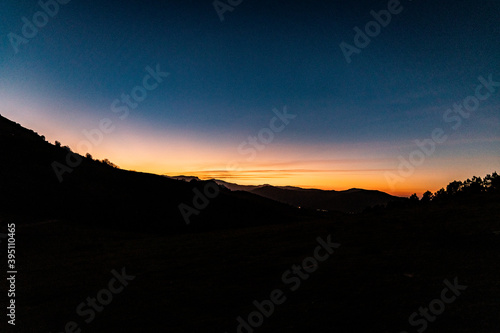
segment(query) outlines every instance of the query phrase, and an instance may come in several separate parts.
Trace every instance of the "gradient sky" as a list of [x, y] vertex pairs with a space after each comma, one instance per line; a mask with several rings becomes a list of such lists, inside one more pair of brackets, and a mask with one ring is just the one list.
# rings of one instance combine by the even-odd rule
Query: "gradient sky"
[[[475, 92], [479, 75], [500, 82], [500, 4], [497, 0], [473, 1], [401, 1], [402, 12], [392, 16], [392, 20], [348, 65], [339, 45], [342, 41], [353, 45], [356, 26], [362, 28], [373, 19], [369, 12], [387, 9], [388, 1], [282, 1], [244, 0], [220, 21], [211, 1], [118, 1], [92, 2], [72, 0], [58, 10], [28, 43], [19, 45], [17, 54], [9, 38], [9, 32], [22, 36], [23, 16], [32, 22], [34, 14], [41, 9], [37, 1], [4, 0], [0, 5], [1, 20], [0, 69], [0, 114], [42, 134], [51, 142], [60, 141], [82, 155], [90, 151], [95, 158], [108, 158], [122, 168], [171, 175], [195, 175], [204, 178], [214, 177], [243, 184], [290, 185], [340, 190], [354, 187], [381, 190], [398, 195], [421, 194], [428, 189], [434, 191], [453, 180], [500, 171], [500, 92], [493, 93], [456, 129], [442, 119], [446, 111]], [[168, 75], [124, 120], [111, 110], [112, 102], [142, 83], [147, 68], [158, 65]], [[407, 159], [417, 147], [414, 141], [428, 139], [435, 128], [442, 128], [448, 137], [410, 174], [389, 185], [386, 172], [398, 175], [399, 156]], [[284, 107], [296, 117], [254, 156], [242, 152], [241, 144], [268, 126], [276, 110], [282, 111]], [[79, 149], [79, 143], [86, 139], [82, 131], [98, 128], [100, 119], [112, 119], [114, 130], [89, 149]]]

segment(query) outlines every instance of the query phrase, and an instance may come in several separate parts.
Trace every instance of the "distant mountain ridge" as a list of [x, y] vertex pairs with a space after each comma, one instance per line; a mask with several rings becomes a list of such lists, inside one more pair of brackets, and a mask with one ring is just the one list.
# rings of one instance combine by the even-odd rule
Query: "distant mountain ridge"
[[[197, 193], [203, 193], [208, 181], [195, 180], [189, 183], [152, 174], [123, 170], [89, 157], [74, 155], [81, 159], [81, 163], [70, 172], [64, 174], [64, 180], [60, 184], [53, 168], [53, 162], [66, 163], [69, 148], [47, 142], [44, 137], [0, 115], [0, 220], [6, 216], [23, 216], [38, 219], [61, 219], [89, 224], [147, 230], [183, 231], [241, 227], [281, 223], [285, 224], [303, 218], [305, 213], [298, 209], [249, 192], [233, 192], [221, 186], [218, 196], [207, 201], [201, 198]], [[190, 225], [187, 224], [179, 208], [181, 204], [198, 207], [190, 217]]]
[[386, 205], [388, 202], [400, 199], [400, 198], [380, 191], [357, 189], [353, 189], [342, 191], [311, 189], [288, 189], [271, 186], [264, 186], [253, 190], [250, 192], [258, 195], [294, 206], [302, 208], [330, 211], [338, 211], [346, 213], [361, 213], [364, 209], [378, 205]]
[[[220, 194], [206, 203], [195, 194], [203, 192], [207, 182], [194, 177], [180, 176], [178, 180], [152, 174], [123, 170], [89, 156], [73, 155], [81, 159], [81, 163], [70, 172], [64, 173], [64, 180], [61, 184], [53, 168], [55, 162], [66, 164], [70, 148], [49, 143], [39, 134], [5, 118], [0, 115], [0, 206], [0, 217], [11, 215], [24, 215], [39, 219], [63, 219], [104, 226], [151, 230], [179, 231], [242, 227], [272, 224], [287, 224], [317, 214], [297, 207], [350, 212], [373, 202], [350, 197], [351, 202], [345, 205], [350, 210], [342, 210], [342, 199], [333, 204], [329, 198], [322, 199], [323, 191], [298, 189], [290, 187], [278, 188], [269, 185], [257, 186], [245, 186], [219, 181]], [[187, 225], [179, 208], [182, 203], [191, 207], [202, 206], [190, 216], [191, 224]], [[310, 197], [316, 191], [321, 195]], [[314, 204], [314, 200], [319, 200], [319, 205]]]
[[[388, 202], [400, 199], [400, 197], [393, 196], [384, 192], [373, 190], [366, 190], [357, 188], [341, 191], [313, 189], [307, 189], [291, 186], [273, 186], [268, 184], [260, 185], [241, 185], [216, 179], [211, 179], [218, 184], [227, 188], [232, 191], [244, 191], [253, 193], [266, 198], [291, 205], [297, 207], [325, 211], [337, 211], [347, 213], [361, 213], [364, 209], [378, 205], [386, 205]], [[170, 178], [187, 181], [195, 180], [199, 180], [199, 178], [191, 176], [175, 176]]]

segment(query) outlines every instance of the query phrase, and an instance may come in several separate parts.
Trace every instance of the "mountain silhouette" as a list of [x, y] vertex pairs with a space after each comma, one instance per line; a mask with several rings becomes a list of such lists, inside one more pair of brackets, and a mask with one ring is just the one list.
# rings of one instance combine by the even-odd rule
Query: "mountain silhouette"
[[353, 189], [342, 191], [328, 191], [315, 189], [285, 188], [281, 188], [268, 185], [251, 190], [250, 192], [264, 197], [295, 206], [305, 208], [332, 211], [338, 211], [348, 213], [360, 213], [365, 209], [377, 205], [384, 205], [392, 201], [398, 200], [399, 198], [380, 191], [357, 189]]
[[[53, 169], [53, 162], [65, 163], [70, 149], [46, 142], [42, 136], [0, 116], [0, 223], [16, 223], [23, 277], [17, 281], [19, 313], [32, 320], [19, 321], [17, 332], [60, 332], [73, 317], [81, 327], [93, 332], [155, 332], [167, 329], [173, 332], [237, 332], [238, 317], [246, 318], [267, 303], [280, 289], [290, 300], [276, 308], [276, 315], [266, 323], [269, 332], [322, 332], [334, 329], [341, 332], [398, 331], [409, 327], [408, 317], [415, 311], [440, 296], [442, 281], [459, 279], [460, 284], [471, 286], [446, 310], [451, 319], [442, 318], [449, 330], [434, 322], [438, 332], [459, 332], [465, 326], [469, 332], [497, 332], [500, 325], [497, 313], [489, 310], [500, 297], [497, 285], [500, 224], [500, 178], [497, 173], [453, 183], [421, 200], [416, 196], [365, 211], [361, 214], [323, 213], [315, 209], [355, 211], [363, 205], [391, 199], [388, 194], [358, 189], [327, 191], [265, 185], [245, 186], [218, 181], [219, 194], [186, 225], [178, 205], [192, 205], [195, 192], [216, 186], [214, 182], [182, 175], [179, 180], [157, 175], [121, 170], [111, 163], [81, 156], [82, 162], [60, 182]], [[75, 307], [88, 296], [101, 295], [113, 269], [135, 276], [127, 290], [88, 326], [75, 315]], [[329, 241], [343, 244], [328, 256]], [[291, 281], [301, 281], [300, 290], [293, 291]], [[9, 332], [0, 325], [0, 331]]]
[[[298, 187], [290, 186], [252, 185], [240, 185], [216, 179], [211, 180], [233, 191], [245, 191], [256, 194], [260, 196], [301, 208], [325, 211], [336, 211], [346, 213], [359, 213], [367, 208], [375, 206], [383, 206], [393, 201], [397, 201], [403, 199], [380, 191], [359, 189], [355, 188], [343, 191], [311, 189], [305, 189]], [[189, 181], [198, 177], [182, 176], [176, 176], [171, 178]]]
[[233, 192], [223, 187], [219, 187], [219, 193], [216, 198], [210, 199], [208, 205], [197, 214], [191, 214], [189, 227], [178, 207], [182, 204], [192, 207], [196, 189], [202, 193], [208, 182], [194, 180], [188, 183], [153, 174], [122, 170], [111, 166], [107, 163], [78, 155], [73, 155], [81, 159], [81, 164], [65, 175], [60, 183], [53, 167], [54, 162], [64, 164], [70, 152], [68, 147], [62, 147], [46, 142], [43, 136], [18, 124], [0, 116], [0, 146], [3, 153], [0, 158], [0, 199], [2, 211], [7, 214], [16, 215], [20, 213], [37, 219], [60, 218], [100, 225], [177, 231], [178, 230], [200, 230], [212, 228], [258, 225], [274, 223], [287, 223], [301, 217], [301, 211], [293, 207], [247, 192]]

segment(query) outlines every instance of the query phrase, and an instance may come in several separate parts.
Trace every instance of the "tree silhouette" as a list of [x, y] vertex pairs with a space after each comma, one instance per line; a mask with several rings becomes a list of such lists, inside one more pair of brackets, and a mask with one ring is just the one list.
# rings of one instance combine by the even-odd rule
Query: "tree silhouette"
[[433, 195], [432, 192], [428, 191], [427, 191], [423, 194], [421, 201], [421, 202], [425, 203], [429, 203], [433, 199]]
[[463, 185], [461, 181], [453, 181], [447, 185], [446, 191], [449, 195], [453, 195], [457, 193], [459, 193], [458, 192], [462, 186]]
[[445, 189], [443, 188], [442, 188], [436, 192], [433, 197], [433, 201], [441, 201], [446, 199], [447, 197], [447, 193]]
[[441, 189], [435, 193], [431, 200], [436, 200], [440, 201], [452, 198], [459, 196], [459, 197], [475, 195], [478, 195], [485, 192], [496, 192], [500, 191], [500, 178], [496, 171], [494, 173], [486, 175], [484, 179], [477, 176], [473, 176], [472, 179], [468, 179], [464, 181], [453, 181], [447, 185], [446, 189]]
[[490, 186], [489, 188], [491, 192], [500, 192], [500, 176], [496, 173], [498, 172], [494, 172], [491, 176]]
[[104, 164], [114, 168], [118, 168], [119, 170], [119, 167], [113, 163], [108, 159], [103, 159], [101, 162]]
[[481, 192], [484, 190], [483, 186], [483, 182], [481, 178], [479, 177], [474, 176], [470, 181], [469, 178], [464, 186], [464, 187], [463, 191], [469, 193], [476, 194]]

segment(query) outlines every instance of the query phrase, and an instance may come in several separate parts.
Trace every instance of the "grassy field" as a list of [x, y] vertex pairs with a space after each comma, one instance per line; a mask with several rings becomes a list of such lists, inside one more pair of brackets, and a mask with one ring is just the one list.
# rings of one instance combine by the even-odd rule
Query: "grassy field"
[[[454, 278], [467, 289], [428, 325], [426, 332], [500, 332], [500, 237], [493, 232], [500, 230], [500, 204], [492, 201], [479, 204], [419, 207], [332, 218], [308, 220], [287, 225], [278, 224], [256, 227], [174, 235], [152, 234], [141, 228], [141, 221], [137, 221], [136, 232], [87, 226], [69, 221], [17, 221], [17, 258], [19, 270], [17, 285], [17, 323], [15, 331], [5, 325], [1, 332], [65, 332], [66, 323], [74, 321], [83, 332], [237, 332], [237, 316], [245, 318], [256, 309], [252, 302], [268, 300], [273, 290], [280, 289], [287, 300], [276, 306], [273, 313], [254, 332], [415, 332], [424, 326], [411, 326], [408, 321], [410, 315], [441, 296], [445, 278], [453, 282]], [[122, 268], [135, 277], [88, 324], [76, 311], [77, 306], [105, 288], [113, 277], [112, 270], [121, 272]], [[326, 238], [342, 245], [326, 260], [318, 263], [317, 270], [309, 274], [294, 292], [282, 278], [283, 273], [314, 254], [318, 237]]]

